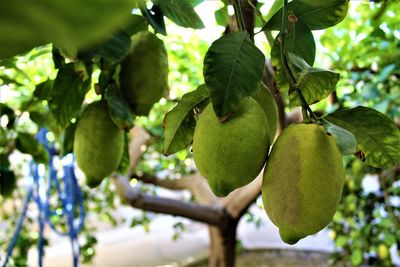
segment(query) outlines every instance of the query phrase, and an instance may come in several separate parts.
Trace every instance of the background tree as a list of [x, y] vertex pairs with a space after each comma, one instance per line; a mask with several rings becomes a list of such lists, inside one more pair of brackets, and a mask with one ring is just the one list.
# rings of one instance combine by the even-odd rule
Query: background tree
[[[86, 210], [96, 212], [111, 223], [117, 223], [111, 214], [116, 202], [114, 198], [117, 192], [125, 203], [145, 211], [142, 216], [131, 223], [148, 225], [150, 221], [147, 211], [181, 216], [208, 224], [210, 235], [210, 266], [233, 266], [235, 261], [236, 230], [239, 221], [259, 196], [262, 179], [261, 175], [245, 187], [240, 188], [223, 198], [217, 198], [211, 191], [205, 179], [189, 163], [192, 156], [190, 150], [182, 150], [168, 157], [160, 156], [169, 149], [178, 150], [185, 147], [166, 148], [162, 118], [177, 103], [178, 95], [190, 91], [202, 84], [201, 65], [208, 46], [200, 40], [183, 45], [185, 49], [174, 48], [175, 40], [164, 39], [170, 63], [170, 95], [157, 103], [147, 116], [136, 117], [120, 93], [118, 76], [120, 64], [130, 52], [130, 37], [140, 31], [149, 30], [165, 35], [168, 29], [165, 25], [166, 18], [183, 27], [200, 28], [204, 25], [191, 7], [202, 1], [183, 1], [178, 5], [173, 1], [153, 1], [151, 8], [138, 1], [118, 7], [114, 4], [104, 7], [99, 2], [97, 15], [105, 19], [95, 21], [115, 21], [115, 25], [88, 25], [86, 15], [93, 13], [93, 5], [77, 4], [72, 8], [82, 10], [81, 14], [68, 14], [71, 4], [37, 7], [36, 12], [9, 2], [2, 4], [1, 10], [9, 10], [0, 23], [11, 26], [2, 28], [0, 43], [8, 44], [2, 50], [2, 91], [14, 95], [1, 105], [2, 180], [15, 184], [15, 178], [25, 175], [15, 166], [9, 167], [14, 150], [30, 154], [37, 163], [47, 163], [47, 153], [33, 137], [41, 126], [50, 129], [49, 141], [55, 143], [61, 156], [71, 152], [75, 128], [83, 105], [101, 96], [108, 101], [112, 118], [118, 126], [125, 129], [130, 141], [117, 172], [94, 190], [83, 186]], [[359, 6], [356, 20], [347, 17], [341, 24], [328, 30], [320, 39], [325, 48], [332, 52], [332, 68], [342, 75], [338, 88], [328, 72], [320, 72], [326, 84], [323, 90], [303, 90], [307, 102], [316, 97], [320, 100], [329, 94], [329, 98], [314, 105], [313, 109], [325, 114], [341, 109], [362, 105], [372, 107], [388, 115], [392, 120], [399, 121], [398, 46], [395, 12], [396, 4], [389, 2]], [[388, 157], [383, 156], [371, 161], [377, 147], [363, 147], [370, 139], [358, 135], [360, 115], [349, 114], [349, 118], [356, 130], [352, 131], [363, 148], [357, 155], [375, 167], [369, 167], [350, 157], [345, 158], [348, 177], [341, 206], [331, 225], [338, 250], [331, 260], [358, 265], [363, 263], [390, 264], [390, 256], [381, 251], [396, 243], [399, 249], [399, 240], [393, 232], [398, 228], [399, 206], [390, 199], [400, 194], [396, 182], [400, 178], [398, 169], [375, 168], [398, 165], [399, 150], [390, 150], [399, 146], [398, 131], [393, 130], [385, 136], [398, 136], [389, 143], [378, 143], [378, 149], [382, 154], [389, 153]], [[282, 46], [279, 41], [286, 29], [281, 24], [283, 1], [276, 1], [268, 15], [260, 12], [261, 4], [254, 1], [233, 1], [236, 13], [229, 18], [226, 2], [215, 14], [218, 21], [226, 27], [225, 34], [245, 29], [253, 40], [254, 26], [262, 27], [269, 42], [272, 59], [264, 66], [263, 82], [274, 95], [279, 109], [280, 130], [292, 122], [299, 122], [298, 114], [287, 116], [292, 107], [298, 104], [293, 93], [288, 96], [287, 91], [291, 85], [281, 60]], [[310, 66], [315, 60], [320, 67], [323, 61], [315, 55], [314, 39], [310, 35], [312, 29], [325, 28], [340, 21], [346, 14], [347, 1], [328, 1], [332, 5], [323, 12], [313, 17], [294, 4], [289, 6], [287, 39], [288, 46], [283, 45], [283, 49], [303, 57]], [[35, 222], [31, 220], [25, 225], [14, 255], [26, 255], [27, 249], [39, 239], [31, 229]], [[365, 193], [361, 183], [366, 172], [379, 174], [380, 188], [376, 193]], [[158, 186], [172, 190], [186, 190], [191, 191], [192, 199], [168, 199], [156, 195]], [[90, 260], [96, 240], [91, 229], [84, 228], [87, 243], [81, 244], [83, 261]], [[203, 106], [194, 105], [177, 115], [191, 119]], [[19, 188], [12, 193], [14, 206], [20, 206], [24, 190]], [[61, 15], [67, 18], [64, 22], [71, 29], [79, 29], [83, 31], [62, 31], [61, 24], [54, 23]], [[340, 10], [341, 17], [327, 23], [323, 18]], [[35, 36], [13, 34], [27, 29], [44, 34]], [[14, 223], [17, 213], [2, 211], [4, 218]], [[187, 81], [187, 90], [173, 90], [179, 80]], [[333, 116], [329, 121], [343, 127], [343, 116]], [[371, 129], [378, 127], [387, 128], [386, 121], [370, 122]], [[15, 21], [14, 16], [27, 18], [23, 25], [9, 23]], [[25, 263], [27, 258], [19, 257], [12, 263], [17, 266]], [[173, 124], [185, 131], [193, 127], [193, 122], [186, 125]], [[197, 94], [198, 103], [204, 103], [209, 96]], [[303, 104], [303, 115], [310, 116], [308, 103]], [[54, 29], [43, 31], [43, 25], [54, 25]], [[221, 69], [229, 68], [229, 62], [221, 62]], [[311, 72], [311, 67], [303, 64], [302, 71]], [[358, 50], [353, 48], [355, 41], [353, 36], [358, 37]], [[382, 164], [392, 157], [395, 164]], [[211, 99], [221, 91], [211, 91]], [[128, 14], [132, 7], [138, 14]], [[173, 136], [171, 143], [181, 138]], [[65, 222], [59, 222], [59, 227], [65, 227]], [[376, 136], [385, 138], [379, 131]], [[149, 73], [148, 80], [156, 74]], [[91, 12], [84, 12], [84, 8], [89, 8]], [[41, 69], [38, 64], [47, 64]], [[5, 237], [2, 246], [7, 246]], [[183, 97], [179, 103], [186, 103]], [[281, 32], [275, 39], [276, 31]]]

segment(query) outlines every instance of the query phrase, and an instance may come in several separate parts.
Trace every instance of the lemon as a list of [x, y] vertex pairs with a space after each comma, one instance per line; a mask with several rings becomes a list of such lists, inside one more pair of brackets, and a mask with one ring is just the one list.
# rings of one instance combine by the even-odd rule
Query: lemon
[[256, 91], [252, 96], [252, 98], [256, 100], [260, 105], [263, 109], [267, 117], [268, 121], [270, 136], [270, 140], [271, 144], [272, 144], [275, 138], [275, 134], [278, 126], [278, 111], [276, 103], [272, 94], [270, 90], [261, 83], [259, 87]]
[[118, 166], [123, 155], [124, 141], [123, 131], [118, 128], [111, 119], [109, 114], [108, 107], [105, 101], [98, 101], [90, 104], [84, 110], [76, 128], [73, 148], [77, 163], [79, 167], [86, 176], [88, 186], [94, 187], [101, 183], [103, 179], [111, 174]]
[[265, 210], [272, 222], [278, 227], [282, 240], [287, 243], [294, 244], [300, 239], [316, 233], [324, 228], [331, 220], [340, 202], [345, 176], [342, 160], [342, 156], [333, 137], [328, 135], [322, 126], [314, 124], [298, 124], [287, 127], [278, 138], [273, 147], [263, 175], [262, 196]]
[[235, 189], [244, 186], [253, 180], [260, 172], [266, 160], [270, 144], [270, 134], [269, 124], [265, 113], [262, 107], [254, 99], [249, 98], [245, 105], [244, 105], [224, 123], [220, 122], [215, 114], [211, 104], [208, 105], [200, 116], [196, 126], [193, 141], [193, 154], [195, 163], [200, 173], [207, 178], [209, 185], [216, 196], [225, 196]]
[[156, 37], [156, 35], [147, 31], [141, 31], [132, 36], [131, 52], [121, 64], [120, 79], [120, 87], [122, 95], [129, 105], [132, 111], [137, 115], [147, 115], [154, 104], [160, 100], [166, 93], [168, 88], [168, 62], [167, 53], [163, 41]]
[[381, 244], [378, 246], [378, 250], [377, 250], [379, 258], [382, 260], [384, 260], [388, 258], [389, 256], [389, 250], [387, 246], [383, 244]]

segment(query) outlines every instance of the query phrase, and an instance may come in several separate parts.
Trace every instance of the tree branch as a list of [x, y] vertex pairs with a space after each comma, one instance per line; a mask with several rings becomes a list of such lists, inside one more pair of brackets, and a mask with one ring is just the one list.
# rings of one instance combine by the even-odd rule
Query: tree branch
[[117, 192], [124, 202], [126, 202], [132, 207], [153, 212], [179, 216], [187, 218], [212, 225], [219, 226], [226, 216], [226, 212], [222, 207], [197, 204], [163, 197], [147, 195], [147, 194], [136, 191], [129, 183], [128, 178], [121, 176], [113, 175], [113, 179]]
[[132, 178], [136, 179], [144, 183], [152, 184], [158, 186], [171, 190], [179, 190], [186, 189], [186, 184], [184, 179], [183, 178], [179, 179], [161, 179], [155, 176], [151, 175], [147, 173], [145, 173], [142, 175], [132, 174], [131, 177]]
[[[235, 9], [235, 15], [231, 16], [229, 24], [225, 30], [224, 34], [231, 32], [238, 31], [242, 27], [244, 28], [240, 30], [246, 30], [249, 34], [251, 39], [254, 40], [254, 32], [255, 18], [255, 14], [253, 6], [255, 6], [257, 2], [256, 0], [230, 0], [229, 3], [233, 5]], [[238, 21], [236, 14], [238, 13], [241, 15], [239, 15], [244, 24], [240, 28], [239, 24], [242, 22]]]
[[150, 136], [146, 130], [142, 127], [136, 125], [130, 130], [129, 134], [130, 138], [129, 145], [129, 152], [130, 166], [128, 171], [129, 177], [134, 171], [134, 169], [137, 164], [138, 161], [144, 152], [146, 147], [146, 145], [150, 138]]
[[381, 6], [373, 17], [373, 20], [379, 20], [385, 13], [388, 7], [389, 2], [388, 0], [384, 0]]
[[240, 3], [242, 11], [242, 15], [244, 22], [245, 30], [249, 33], [252, 40], [254, 39], [255, 16], [255, 14], [253, 6], [256, 6], [257, 2], [257, 0], [240, 0]]
[[218, 204], [218, 199], [212, 192], [206, 180], [198, 173], [191, 175], [186, 175], [179, 179], [162, 179], [148, 174], [138, 175], [134, 172], [137, 162], [145, 151], [146, 145], [150, 138], [150, 136], [146, 130], [139, 126], [135, 126], [130, 132], [130, 137], [129, 150], [130, 160], [129, 177], [135, 178], [143, 182], [152, 184], [172, 190], [181, 190], [185, 189], [190, 190], [195, 198], [202, 204]]
[[217, 204], [219, 199], [213, 194], [204, 177], [203, 177], [198, 173], [194, 173], [196, 174], [186, 175], [179, 179], [161, 179], [155, 176], [147, 174], [139, 175], [133, 174], [131, 177], [139, 180], [144, 183], [147, 183], [162, 187], [171, 190], [183, 190], [185, 189], [191, 191], [193, 195], [200, 203], [205, 204]]

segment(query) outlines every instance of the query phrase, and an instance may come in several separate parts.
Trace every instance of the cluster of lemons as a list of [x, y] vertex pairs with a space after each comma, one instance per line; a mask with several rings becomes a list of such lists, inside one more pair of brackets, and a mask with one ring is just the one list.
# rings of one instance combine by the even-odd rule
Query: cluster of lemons
[[287, 243], [294, 244], [300, 239], [320, 231], [329, 223], [337, 208], [341, 197], [345, 174], [342, 162], [342, 156], [333, 137], [327, 134], [323, 126], [316, 124], [293, 124], [284, 129], [275, 142], [269, 154], [270, 146], [273, 142], [277, 127], [277, 109], [271, 93], [265, 88], [254, 97], [249, 98], [246, 104], [225, 123], [220, 123], [210, 104], [201, 115], [196, 126], [193, 143], [193, 153], [195, 162], [201, 174], [206, 177], [213, 192], [218, 196], [225, 196], [234, 190], [251, 182], [261, 171], [265, 164], [263, 176], [262, 193], [264, 208], [270, 219], [279, 229], [282, 240]]
[[[199, 116], [193, 138], [193, 154], [196, 165], [200, 172], [207, 180], [213, 192], [218, 196], [225, 196], [234, 190], [250, 183], [261, 171], [264, 166], [262, 193], [264, 207], [272, 222], [279, 227], [281, 237], [286, 243], [295, 244], [298, 240], [321, 230], [328, 224], [335, 212], [340, 201], [344, 179], [344, 171], [341, 154], [333, 137], [326, 133], [323, 127], [317, 124], [295, 124], [285, 128], [274, 143], [278, 117], [276, 103], [271, 93], [264, 86], [260, 86], [256, 93], [247, 99], [246, 103], [226, 121], [221, 123], [216, 116], [210, 103]], [[167, 88], [168, 65], [166, 52], [163, 43], [152, 33], [146, 31], [133, 35], [131, 52], [121, 64], [121, 69], [119, 78], [121, 95], [128, 104], [135, 115], [146, 115], [154, 104], [164, 95]], [[124, 148], [124, 133], [111, 119], [108, 106], [104, 99], [89, 104], [82, 113], [75, 133], [74, 150], [79, 167], [86, 174], [88, 186], [96, 186], [106, 177], [116, 170], [122, 157]]]
[[[119, 76], [120, 89], [121, 97], [125, 100], [133, 114], [138, 115], [147, 115], [154, 103], [160, 100], [167, 90], [168, 78], [168, 65], [167, 54], [162, 40], [158, 39], [155, 34], [146, 31], [142, 31], [135, 34], [131, 39], [131, 47], [130, 52], [121, 64]], [[116, 125], [111, 118], [108, 105], [106, 100], [101, 100], [90, 103], [84, 110], [78, 122], [74, 138], [74, 152], [78, 166], [85, 174], [86, 178], [86, 182], [90, 187], [94, 187], [100, 184], [104, 178], [112, 174], [117, 168], [123, 155], [125, 140], [123, 130]]]

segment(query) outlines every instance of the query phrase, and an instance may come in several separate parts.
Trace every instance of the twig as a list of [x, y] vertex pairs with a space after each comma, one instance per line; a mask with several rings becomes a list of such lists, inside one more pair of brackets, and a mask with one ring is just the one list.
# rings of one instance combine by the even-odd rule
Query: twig
[[240, 0], [233, 0], [233, 5], [237, 22], [238, 26], [240, 31], [245, 31], [245, 24], [243, 19], [241, 7], [240, 2]]
[[289, 82], [289, 92], [293, 90], [297, 93], [300, 99], [301, 104], [303, 113], [303, 118], [309, 121], [309, 114], [313, 120], [317, 121], [317, 118], [309, 106], [301, 92], [300, 88], [297, 85], [296, 79], [295, 79], [294, 75], [290, 69], [286, 56], [285, 45], [285, 40], [286, 38], [288, 10], [287, 11], [288, 0], [284, 0], [283, 10], [282, 15], [282, 19], [280, 37], [279, 42], [280, 40], [280, 45], [281, 59], [285, 72]]

